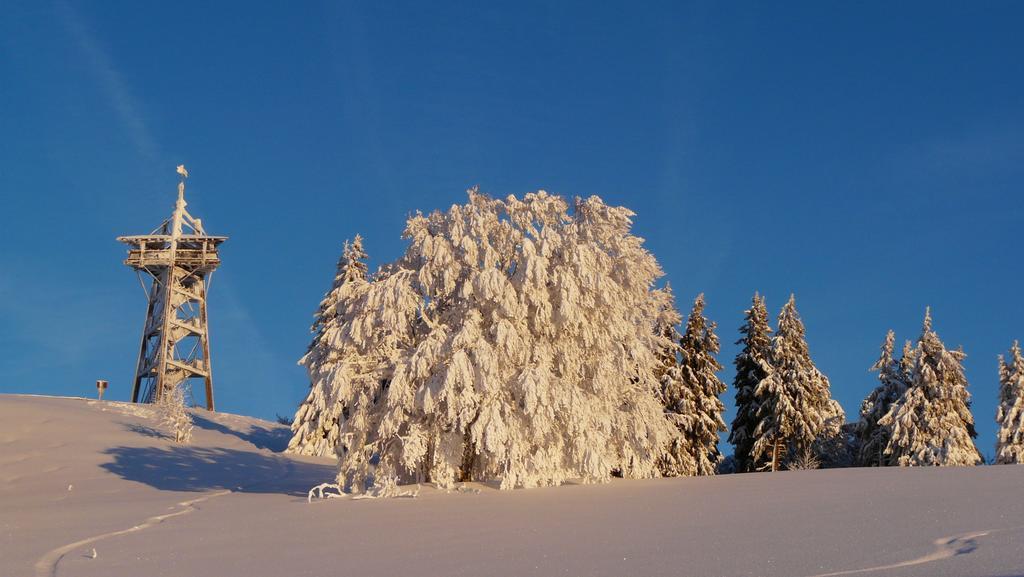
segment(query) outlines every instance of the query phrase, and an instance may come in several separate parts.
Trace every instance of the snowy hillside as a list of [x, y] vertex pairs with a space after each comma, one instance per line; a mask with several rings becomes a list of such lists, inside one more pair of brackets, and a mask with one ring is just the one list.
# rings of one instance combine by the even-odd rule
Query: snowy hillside
[[334, 460], [279, 454], [289, 439], [285, 427], [255, 419], [198, 411], [192, 444], [176, 446], [161, 434], [149, 407], [66, 398], [0, 395], [0, 576], [215, 576], [419, 575], [695, 575], [806, 576], [817, 575], [1024, 576], [1024, 466], [929, 469], [851, 469], [633, 481], [502, 492], [478, 483], [448, 493], [423, 486], [415, 499], [305, 501], [308, 487], [334, 477]]

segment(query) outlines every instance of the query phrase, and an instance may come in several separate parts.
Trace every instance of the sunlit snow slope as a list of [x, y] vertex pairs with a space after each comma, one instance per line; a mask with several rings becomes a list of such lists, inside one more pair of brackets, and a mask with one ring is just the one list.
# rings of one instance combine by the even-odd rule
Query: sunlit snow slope
[[194, 441], [188, 446], [175, 445], [162, 435], [148, 407], [65, 398], [0, 395], [0, 577], [59, 575], [87, 576], [219, 576], [438, 575], [669, 575], [778, 576], [843, 575], [1024, 576], [1024, 467], [1007, 466], [954, 469], [858, 469], [657, 480], [500, 492], [485, 484], [447, 493], [423, 487], [415, 499], [306, 501], [306, 489], [333, 476], [333, 464], [326, 459], [295, 458], [277, 453], [287, 441], [286, 428], [255, 419], [197, 411]]

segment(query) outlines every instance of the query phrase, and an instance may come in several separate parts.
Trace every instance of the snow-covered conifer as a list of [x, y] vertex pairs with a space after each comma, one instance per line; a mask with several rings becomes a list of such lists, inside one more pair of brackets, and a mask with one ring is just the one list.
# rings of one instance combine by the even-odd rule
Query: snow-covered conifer
[[910, 339], [904, 341], [904, 343], [899, 365], [901, 373], [904, 377], [906, 386], [909, 386], [912, 378], [912, 373], [915, 362], [915, 356], [918, 351], [914, 346]]
[[339, 381], [349, 378], [353, 369], [352, 362], [360, 359], [339, 338], [339, 333], [348, 319], [345, 314], [346, 308], [361, 293], [368, 281], [366, 260], [367, 256], [363, 249], [361, 236], [356, 235], [352, 242], [345, 241], [331, 289], [326, 293], [317, 310], [311, 330], [313, 337], [306, 354], [298, 363], [306, 367], [312, 385], [306, 398], [300, 405], [292, 422], [292, 437], [286, 452], [321, 456], [334, 455], [339, 435], [339, 417], [345, 408], [338, 401]]
[[719, 341], [714, 331], [716, 325], [704, 318], [704, 294], [696, 298], [688, 319], [686, 329], [680, 341], [681, 362], [678, 367], [678, 377], [664, 381], [664, 395], [668, 414], [683, 436], [678, 448], [689, 453], [676, 459], [680, 462], [692, 462], [695, 467], [694, 473], [698, 475], [714, 475], [720, 455], [717, 446], [719, 432], [727, 430], [722, 417], [724, 406], [719, 396], [727, 387], [715, 374], [723, 368], [714, 356], [719, 350]]
[[[888, 444], [890, 435], [889, 429], [879, 425], [879, 421], [906, 390], [909, 376], [904, 371], [905, 360], [893, 358], [895, 335], [890, 329], [881, 348], [881, 355], [871, 369], [878, 372], [878, 379], [880, 383], [863, 402], [860, 411], [860, 420], [857, 426], [858, 450], [858, 463], [864, 466], [885, 466], [884, 451]], [[908, 355], [909, 341], [903, 354]]]
[[177, 443], [188, 443], [191, 439], [193, 427], [193, 421], [186, 408], [184, 392], [180, 386], [176, 386], [164, 391], [156, 404], [158, 415], [168, 434]]
[[[669, 407], [668, 392], [682, 390], [682, 381], [680, 363], [681, 343], [682, 337], [677, 330], [682, 318], [676, 308], [673, 291], [667, 282], [664, 288], [653, 291], [654, 298], [658, 300], [658, 315], [655, 322], [655, 334], [658, 338], [655, 342], [656, 357], [658, 361], [654, 373], [663, 395], [662, 400], [666, 406], [666, 416], [674, 422], [675, 416]], [[685, 439], [681, 434], [675, 438], [665, 452], [660, 466], [662, 473], [667, 476], [688, 476], [696, 474], [697, 466], [688, 447], [684, 445]]]
[[314, 336], [307, 350], [313, 350], [331, 327], [331, 323], [336, 319], [339, 313], [337, 309], [338, 303], [344, 300], [345, 294], [341, 289], [346, 283], [361, 282], [369, 280], [367, 261], [368, 256], [363, 247], [363, 239], [358, 233], [351, 242], [346, 240], [343, 244], [342, 253], [336, 266], [336, 273], [330, 290], [326, 293], [317, 310], [310, 331]]
[[654, 332], [657, 338], [655, 342], [655, 354], [659, 362], [654, 371], [655, 378], [661, 380], [664, 375], [679, 364], [680, 344], [682, 338], [677, 329], [683, 320], [675, 305], [675, 298], [670, 284], [666, 283], [664, 288], [652, 290], [652, 296], [657, 302], [657, 316], [655, 321]]
[[840, 436], [845, 416], [839, 404], [831, 398], [828, 378], [818, 370], [811, 359], [805, 337], [805, 330], [795, 305], [795, 299], [792, 295], [779, 315], [777, 331], [772, 340], [770, 373], [757, 387], [755, 394], [759, 402], [753, 457], [758, 464], [775, 471], [787, 460], [797, 458], [805, 459], [805, 454], [814, 453], [823, 460], [830, 456], [821, 454], [819, 446]]
[[997, 435], [996, 464], [1024, 464], [1024, 360], [1019, 343], [1015, 341], [1009, 352], [1009, 363], [1000, 354], [999, 361], [1000, 393], [1000, 404], [997, 411], [996, 419], [999, 429]]
[[733, 384], [735, 391], [736, 414], [731, 426], [729, 441], [734, 447], [735, 472], [748, 472], [755, 469], [751, 454], [755, 440], [754, 434], [757, 423], [758, 402], [754, 392], [770, 371], [771, 330], [764, 298], [755, 293], [752, 302], [751, 308], [745, 311], [746, 320], [740, 331], [744, 336], [735, 344], [742, 344], [743, 348], [734, 361], [736, 375]]
[[930, 310], [926, 310], [922, 334], [913, 353], [907, 389], [879, 422], [880, 426], [888, 428], [891, 436], [885, 451], [885, 458], [899, 466], [967, 466], [979, 464], [982, 458], [973, 441], [976, 434], [970, 407], [970, 396], [967, 390], [968, 383], [961, 363], [966, 355], [960, 350], [948, 351], [932, 327]]
[[576, 200], [572, 212], [564, 199], [542, 192], [496, 200], [472, 190], [467, 204], [409, 219], [404, 235], [410, 243], [405, 256], [378, 274], [346, 311], [347, 323], [343, 337], [370, 350], [383, 349], [373, 376], [341, 396], [355, 400], [341, 417], [339, 485], [357, 492], [372, 483], [375, 491], [386, 494], [402, 481], [430, 481], [447, 488], [457, 481], [495, 479], [505, 488], [556, 484], [571, 478], [602, 482], [614, 473], [627, 477], [657, 477], [665, 452], [679, 434], [664, 415], [658, 379], [661, 338], [655, 328], [663, 300], [652, 287], [662, 272], [655, 259], [630, 232], [632, 211], [606, 205], [596, 197]]

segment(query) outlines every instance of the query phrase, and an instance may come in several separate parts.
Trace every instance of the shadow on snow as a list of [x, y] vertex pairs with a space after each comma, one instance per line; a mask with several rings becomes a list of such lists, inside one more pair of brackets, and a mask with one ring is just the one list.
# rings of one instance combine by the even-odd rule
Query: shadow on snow
[[286, 427], [269, 428], [255, 425], [251, 425], [246, 432], [237, 431], [218, 423], [199, 414], [193, 413], [192, 417], [194, 425], [202, 429], [214, 431], [227, 435], [234, 436], [259, 448], [279, 452], [283, 452], [287, 446], [291, 436], [290, 430]]
[[180, 446], [168, 447], [115, 447], [103, 452], [112, 457], [113, 461], [100, 466], [127, 480], [143, 483], [160, 490], [181, 491], [203, 491], [227, 489], [240, 492], [259, 493], [275, 493], [304, 496], [313, 485], [334, 479], [337, 467], [327, 464], [307, 463], [273, 455], [233, 449]]
[[170, 439], [171, 436], [153, 427], [134, 423], [123, 423], [124, 427], [131, 432], [145, 436], [160, 439]]

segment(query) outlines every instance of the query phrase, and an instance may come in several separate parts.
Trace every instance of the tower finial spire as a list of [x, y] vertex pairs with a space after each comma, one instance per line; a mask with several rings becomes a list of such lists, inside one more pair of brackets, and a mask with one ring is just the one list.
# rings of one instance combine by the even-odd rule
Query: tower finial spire
[[185, 180], [189, 175], [183, 164], [177, 166], [177, 172], [181, 177], [178, 186], [178, 195], [171, 223], [172, 231], [172, 235], [176, 237], [180, 236], [182, 232], [182, 225], [184, 221], [185, 209], [187, 205], [184, 199]]
[[185, 181], [188, 177], [188, 172], [183, 164], [177, 166], [177, 173], [181, 176], [178, 187], [178, 202], [183, 204], [184, 200], [184, 195]]

